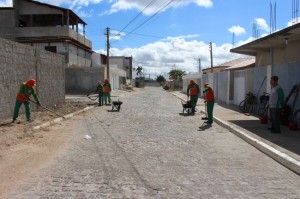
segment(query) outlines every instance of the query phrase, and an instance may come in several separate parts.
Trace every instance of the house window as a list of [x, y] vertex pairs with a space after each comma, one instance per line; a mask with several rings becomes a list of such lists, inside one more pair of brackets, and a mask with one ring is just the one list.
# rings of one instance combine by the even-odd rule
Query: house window
[[57, 53], [57, 47], [55, 46], [45, 46], [45, 50], [55, 53]]

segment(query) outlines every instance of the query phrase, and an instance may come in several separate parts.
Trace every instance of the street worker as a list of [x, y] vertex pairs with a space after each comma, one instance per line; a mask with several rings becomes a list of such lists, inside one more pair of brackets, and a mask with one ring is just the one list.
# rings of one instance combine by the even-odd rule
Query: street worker
[[270, 98], [269, 99], [269, 103], [270, 117], [272, 122], [272, 126], [268, 129], [271, 130], [271, 133], [280, 133], [280, 111], [285, 98], [283, 90], [278, 84], [278, 76], [272, 76], [270, 80], [271, 90]]
[[14, 109], [13, 120], [13, 121], [11, 122], [16, 123], [16, 120], [19, 115], [19, 111], [22, 104], [23, 102], [25, 106], [26, 116], [27, 121], [32, 121], [31, 117], [30, 100], [30, 96], [33, 95], [37, 105], [40, 105], [40, 103], [39, 99], [35, 93], [35, 91], [33, 87], [36, 85], [36, 80], [32, 79], [28, 81], [21, 84], [19, 92], [17, 95], [17, 96]]
[[108, 80], [109, 79], [105, 79], [103, 86], [103, 104], [105, 103], [106, 106], [108, 101], [108, 105], [109, 104], [111, 103], [110, 94], [111, 90], [111, 86]]
[[200, 89], [198, 85], [194, 80], [190, 80], [190, 83], [187, 88], [187, 96], [190, 97], [190, 101], [192, 105], [192, 113], [195, 113], [195, 108], [197, 104], [198, 98], [199, 92], [200, 94]]
[[203, 93], [205, 94], [205, 101], [207, 108], [207, 115], [208, 119], [207, 122], [208, 124], [212, 124], [213, 122], [213, 111], [215, 99], [214, 98], [214, 94], [213, 90], [208, 83], [205, 83], [204, 85], [204, 89]]
[[97, 87], [95, 91], [95, 93], [98, 93], [98, 106], [102, 106], [103, 104], [103, 99], [102, 101], [103, 93], [103, 87], [100, 80], [99, 82], [98, 80], [98, 84]]

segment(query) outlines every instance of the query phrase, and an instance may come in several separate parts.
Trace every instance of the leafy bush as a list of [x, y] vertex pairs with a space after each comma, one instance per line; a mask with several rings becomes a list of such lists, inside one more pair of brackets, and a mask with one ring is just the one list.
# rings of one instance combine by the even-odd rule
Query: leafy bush
[[162, 89], [168, 90], [171, 88], [167, 85], [166, 85], [162, 87], [164, 88]]

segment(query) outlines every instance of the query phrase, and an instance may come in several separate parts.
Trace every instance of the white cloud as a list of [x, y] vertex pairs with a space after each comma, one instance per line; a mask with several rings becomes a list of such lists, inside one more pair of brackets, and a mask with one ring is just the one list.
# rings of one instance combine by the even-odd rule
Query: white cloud
[[[202, 41], [192, 40], [187, 41], [185, 38], [189, 38], [189, 36], [181, 36], [179, 37], [170, 37], [166, 39], [145, 45], [138, 48], [127, 48], [123, 49], [111, 48], [110, 53], [111, 56], [132, 56], [134, 61], [134, 67], [141, 66], [145, 69], [147, 73], [159, 75], [168, 73], [172, 68], [174, 68], [186, 71], [187, 73], [192, 72], [198, 72], [198, 60], [200, 57], [201, 61], [202, 68], [210, 67], [210, 54], [209, 47], [208, 43]], [[213, 44], [213, 62], [214, 66], [239, 57], [242, 57], [242, 55], [230, 52], [230, 49], [234, 47], [230, 44], [224, 44], [220, 46]], [[106, 54], [106, 50], [99, 50], [98, 52]], [[247, 42], [251, 41], [250, 38]], [[243, 42], [239, 42], [240, 45]]]
[[110, 33], [110, 40], [122, 40], [122, 37], [125, 36], [125, 33], [113, 30], [111, 30]]
[[111, 8], [108, 13], [110, 14], [124, 10], [128, 10], [133, 9], [141, 10], [145, 15], [150, 15], [158, 12], [162, 12], [168, 9], [168, 8], [175, 7], [185, 6], [193, 3], [201, 7], [203, 7], [208, 8], [213, 6], [213, 4], [212, 0], [186, 0], [184, 1], [180, 0], [176, 0], [169, 3], [169, 1], [157, 1], [151, 4], [151, 0], [142, 0], [144, 1], [138, 0], [118, 0], [112, 4]]
[[288, 27], [300, 22], [300, 18], [299, 17], [296, 19], [292, 20], [287, 23], [287, 25]]
[[86, 11], [82, 9], [82, 6], [78, 6], [75, 10], [76, 13], [81, 17], [92, 17], [94, 12], [94, 10], [89, 10], [91, 11], [87, 12]]
[[12, 7], [12, 0], [0, 0], [0, 7]]
[[254, 19], [254, 20], [257, 25], [258, 29], [263, 30], [267, 32], [271, 31], [270, 30], [270, 27], [269, 26], [263, 18], [258, 18]]
[[227, 30], [231, 33], [233, 33], [237, 36], [241, 35], [242, 34], [246, 33], [245, 29], [242, 27], [241, 28], [238, 24], [238, 26], [233, 26]]

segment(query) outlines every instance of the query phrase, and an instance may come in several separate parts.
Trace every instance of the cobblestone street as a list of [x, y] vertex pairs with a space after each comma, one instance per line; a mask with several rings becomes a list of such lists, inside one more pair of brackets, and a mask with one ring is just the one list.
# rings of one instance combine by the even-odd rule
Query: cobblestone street
[[165, 91], [160, 87], [145, 87], [145, 89], [112, 99], [123, 101], [120, 112], [111, 111], [111, 106], [97, 107], [63, 122], [56, 130], [64, 130], [72, 132], [73, 136], [65, 151], [56, 156], [52, 162], [41, 169], [25, 181], [19, 184], [17, 190], [7, 198], [11, 199], [60, 198], [66, 199], [103, 198], [183, 198], [201, 198], [205, 199], [212, 198], [232, 199], [237, 198], [252, 198], [293, 199], [300, 198], [300, 177], [222, 127], [214, 123], [211, 128], [201, 129], [197, 128], [202, 125], [201, 114], [189, 116], [182, 115], [182, 107], [179, 99]]

